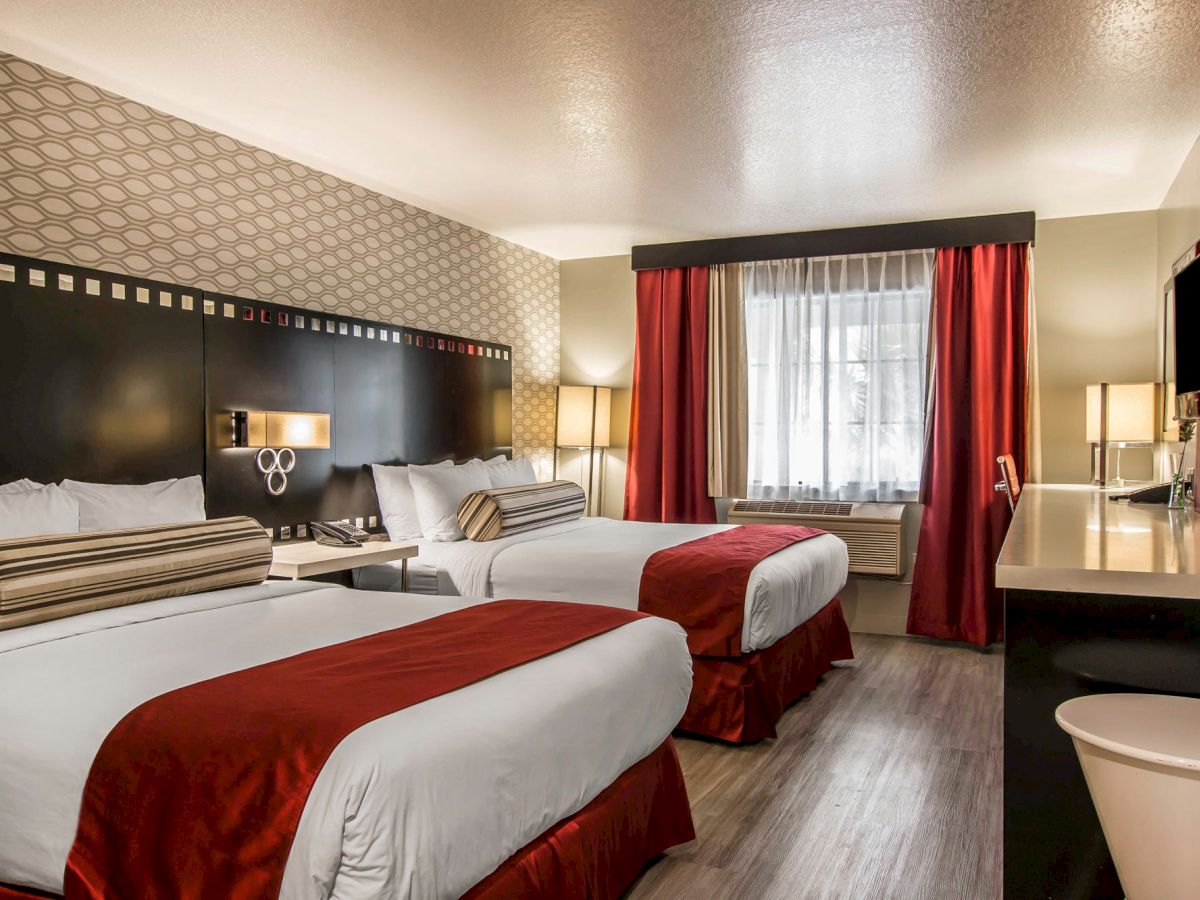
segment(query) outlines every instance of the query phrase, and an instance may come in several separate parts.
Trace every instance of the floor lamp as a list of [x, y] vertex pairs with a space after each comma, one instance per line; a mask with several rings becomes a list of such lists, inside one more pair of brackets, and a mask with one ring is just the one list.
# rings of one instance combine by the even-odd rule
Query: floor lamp
[[[610, 443], [611, 388], [594, 386], [560, 386], [557, 396], [554, 478], [558, 478], [558, 449], [588, 450], [587, 515], [593, 515], [593, 493], [599, 493], [598, 508], [603, 510], [604, 454]], [[601, 475], [598, 492], [594, 492], [595, 478], [595, 453], [598, 448], [601, 452]]]

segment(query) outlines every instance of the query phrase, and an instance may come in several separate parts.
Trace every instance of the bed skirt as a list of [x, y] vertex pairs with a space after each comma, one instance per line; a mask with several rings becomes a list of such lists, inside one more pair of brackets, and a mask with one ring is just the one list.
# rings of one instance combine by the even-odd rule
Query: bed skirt
[[[694, 839], [695, 834], [682, 772], [672, 738], [668, 739], [647, 757], [629, 768], [579, 812], [558, 823], [521, 849], [464, 896], [470, 900], [509, 900], [514, 897], [545, 898], [577, 897], [592, 900], [617, 900], [644, 868], [665, 850]], [[28, 900], [55, 896], [37, 891], [0, 885], [0, 900]]]
[[820, 677], [831, 669], [834, 661], [853, 659], [849, 630], [838, 598], [834, 598], [814, 616], [768, 648], [736, 658], [693, 656], [693, 687], [688, 707], [679, 726], [681, 731], [736, 744], [745, 744], [776, 736], [775, 724], [786, 708], [816, 688]]

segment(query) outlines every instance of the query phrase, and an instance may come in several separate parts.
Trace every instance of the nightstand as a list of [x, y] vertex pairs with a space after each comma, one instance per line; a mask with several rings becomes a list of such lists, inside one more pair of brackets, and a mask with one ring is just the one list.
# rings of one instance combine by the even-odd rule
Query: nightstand
[[295, 580], [372, 565], [401, 561], [401, 591], [407, 591], [408, 581], [407, 560], [418, 555], [418, 545], [385, 541], [367, 541], [360, 547], [327, 545], [310, 540], [273, 544], [273, 560], [268, 574], [272, 577]]

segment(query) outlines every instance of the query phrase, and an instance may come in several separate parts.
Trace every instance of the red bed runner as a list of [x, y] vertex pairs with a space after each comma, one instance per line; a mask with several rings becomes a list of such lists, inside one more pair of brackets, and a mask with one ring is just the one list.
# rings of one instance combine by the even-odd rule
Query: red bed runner
[[693, 655], [728, 657], [742, 656], [742, 634], [747, 584], [753, 568], [771, 555], [794, 544], [825, 533], [821, 530], [802, 526], [764, 525], [745, 525], [726, 530], [659, 551], [651, 556], [644, 565], [639, 588], [639, 610], [680, 623], [686, 631], [689, 649]]
[[561, 650], [639, 618], [639, 613], [606, 607], [554, 602], [503, 600], [470, 607], [407, 626], [307, 652], [181, 688], [145, 702], [119, 722], [101, 745], [86, 782], [78, 832], [66, 866], [66, 898], [158, 897], [251, 899], [277, 897], [291, 844], [311, 787], [330, 753], [351, 732], [376, 719]]
[[684, 779], [672, 739], [668, 738], [657, 750], [619, 775], [614, 783], [575, 815], [550, 828], [504, 863], [464, 896], [463, 900], [487, 900], [587, 898], [591, 900], [617, 900], [649, 862], [668, 849], [694, 839], [695, 835]]

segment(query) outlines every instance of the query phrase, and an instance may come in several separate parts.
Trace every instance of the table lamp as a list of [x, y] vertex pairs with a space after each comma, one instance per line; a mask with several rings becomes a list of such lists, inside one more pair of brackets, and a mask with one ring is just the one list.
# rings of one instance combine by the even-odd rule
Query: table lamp
[[1130, 447], [1152, 447], [1156, 437], [1156, 414], [1157, 384], [1151, 383], [1115, 384], [1101, 383], [1086, 386], [1086, 439], [1094, 448], [1092, 456], [1092, 481], [1102, 487], [1108, 486], [1107, 467], [1108, 445], [1116, 445], [1117, 459], [1115, 483], [1122, 486], [1126, 483], [1120, 472], [1120, 450]]

